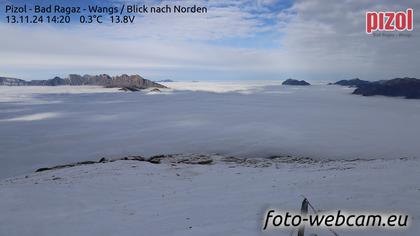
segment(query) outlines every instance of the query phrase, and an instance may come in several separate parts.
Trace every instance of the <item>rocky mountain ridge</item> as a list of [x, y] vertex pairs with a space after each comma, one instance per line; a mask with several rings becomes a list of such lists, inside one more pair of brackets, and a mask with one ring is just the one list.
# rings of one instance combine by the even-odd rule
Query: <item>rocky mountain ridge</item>
[[167, 88], [167, 87], [158, 83], [145, 79], [139, 75], [132, 75], [122, 74], [124, 75], [111, 76], [106, 74], [94, 75], [86, 75], [70, 74], [69, 76], [64, 78], [58, 77], [54, 77], [53, 79], [43, 80], [38, 80], [26, 81], [21, 79], [4, 77], [0, 77], [0, 85], [9, 86], [59, 86], [66, 85], [75, 86], [92, 85], [108, 87], [120, 87], [122, 88], [127, 87], [139, 89], [144, 89], [153, 87], [156, 88]]
[[407, 99], [420, 99], [420, 80], [415, 78], [403, 77], [405, 78], [398, 78], [387, 80], [371, 81], [367, 81], [358, 79], [346, 80], [341, 80], [333, 84], [335, 85], [348, 86], [357, 88], [353, 92], [353, 94], [361, 95], [366, 96], [372, 96], [379, 95], [393, 97], [403, 97]]
[[363, 85], [359, 86], [354, 90], [353, 94], [356, 94], [365, 96], [369, 96], [380, 95], [392, 97], [404, 97], [407, 99], [420, 99], [420, 80], [415, 78], [409, 78], [397, 78], [389, 80], [383, 81], [378, 81]]

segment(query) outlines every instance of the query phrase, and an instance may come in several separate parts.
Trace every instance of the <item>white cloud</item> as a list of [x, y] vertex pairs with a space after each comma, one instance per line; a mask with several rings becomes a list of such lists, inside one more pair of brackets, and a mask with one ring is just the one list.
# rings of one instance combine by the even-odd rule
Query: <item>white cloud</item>
[[[0, 70], [5, 71], [7, 75], [29, 78], [51, 77], [63, 73], [137, 73], [155, 78], [168, 77], [175, 79], [192, 78], [200, 79], [243, 78], [260, 78], [269, 79], [286, 77], [337, 79], [359, 76], [364, 79], [383, 79], [399, 76], [420, 76], [420, 70], [416, 64], [417, 56], [420, 52], [420, 43], [417, 32], [413, 31], [411, 38], [388, 39], [384, 38], [372, 38], [364, 33], [364, 11], [369, 10], [399, 10], [411, 7], [416, 11], [420, 4], [408, 1], [390, 2], [354, 1], [350, 2], [297, 0], [291, 8], [278, 11], [269, 11], [267, 7], [275, 5], [275, 0], [262, 0], [257, 2], [219, 1], [190, 1], [182, 4], [197, 3], [209, 6], [209, 13], [200, 15], [149, 15], [137, 18], [137, 24], [122, 26], [98, 25], [92, 26], [80, 25], [62, 28], [47, 26], [36, 26], [30, 27], [0, 24], [2, 35], [0, 39]], [[252, 46], [252, 36], [267, 37], [279, 48], [264, 49]], [[216, 47], [213, 42], [227, 39], [239, 42], [234, 48], [229, 44], [220, 44]], [[247, 41], [250, 45], [241, 48], [241, 40]], [[273, 33], [268, 36], [257, 36], [261, 33]], [[161, 6], [170, 2], [162, 0]], [[418, 16], [415, 20], [415, 27], [419, 22]], [[266, 21], [275, 22], [268, 25]]]
[[[374, 38], [365, 34], [365, 11], [370, 10], [402, 10], [410, 7], [419, 9], [420, 4], [409, 1], [399, 1], [396, 5], [395, 1], [384, 1], [380, 3], [373, 1], [354, 1], [345, 3], [338, 1], [306, 1], [298, 0], [291, 9], [299, 14], [289, 23], [284, 31], [286, 35], [283, 42], [295, 63], [300, 63], [302, 67], [314, 73], [328, 72], [338, 74], [360, 76], [366, 79], [386, 79], [395, 76], [419, 76], [420, 72], [415, 63], [420, 51], [420, 43], [417, 32], [412, 32], [412, 38], [396, 38], [392, 39], [380, 38]], [[420, 20], [416, 19], [416, 23]]]

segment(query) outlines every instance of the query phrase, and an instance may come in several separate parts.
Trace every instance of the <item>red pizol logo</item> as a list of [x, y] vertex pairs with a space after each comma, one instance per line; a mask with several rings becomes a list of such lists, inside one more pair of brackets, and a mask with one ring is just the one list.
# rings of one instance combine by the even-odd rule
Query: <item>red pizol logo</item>
[[397, 12], [366, 12], [366, 34], [370, 34], [375, 31], [412, 31], [414, 26], [413, 25], [413, 9], [409, 8], [404, 12], [403, 11]]

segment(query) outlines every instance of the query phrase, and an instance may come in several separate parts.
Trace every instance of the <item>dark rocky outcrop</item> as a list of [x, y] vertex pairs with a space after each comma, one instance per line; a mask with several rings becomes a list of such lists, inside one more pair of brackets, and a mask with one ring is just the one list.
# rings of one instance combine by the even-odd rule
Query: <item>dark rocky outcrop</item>
[[133, 161], [148, 162], [154, 164], [178, 164], [201, 165], [208, 165], [213, 163], [213, 159], [209, 156], [200, 154], [176, 154], [172, 155], [171, 154], [167, 155], [161, 155], [153, 156], [148, 159], [141, 156], [125, 156], [127, 157], [109, 159], [104, 157], [101, 158], [97, 161], [83, 161], [69, 164], [59, 165], [51, 167], [45, 167], [37, 169], [35, 172], [41, 172], [60, 169], [81, 166], [85, 165], [100, 164], [118, 161]]
[[282, 85], [286, 85], [301, 86], [307, 86], [311, 84], [303, 80], [298, 81], [300, 80], [290, 79], [288, 79], [286, 80], [282, 83]]
[[209, 156], [205, 155], [197, 154], [184, 155], [180, 154], [176, 154], [170, 155], [172, 154], [168, 155], [159, 155], [150, 157], [148, 161], [149, 162], [153, 164], [160, 164], [164, 163], [169, 164], [181, 164], [204, 165], [208, 165], [213, 163], [213, 159]]
[[146, 161], [146, 159], [144, 157], [140, 156], [127, 156], [129, 157], [124, 157], [120, 159], [116, 159], [119, 160], [125, 160], [140, 161]]
[[92, 161], [81, 161], [83, 162], [72, 163], [70, 164], [60, 165], [52, 167], [46, 167], [37, 169], [35, 172], [40, 172], [52, 170], [67, 168], [72, 167], [84, 165], [89, 165], [98, 163], [100, 162]]
[[[151, 163], [156, 164], [160, 164], [162, 159], [168, 156], [162, 155], [158, 155], [150, 157], [148, 161]], [[172, 155], [168, 155], [169, 157]]]
[[383, 81], [377, 81], [362, 85], [359, 85], [353, 94], [357, 94], [365, 96], [369, 96], [380, 95], [394, 97], [404, 97], [408, 99], [420, 99], [420, 80], [415, 78], [409, 78], [399, 78]]
[[46, 80], [37, 80], [27, 81], [18, 79], [10, 78], [0, 77], [0, 85], [19, 86], [57, 86], [66, 85], [75, 86], [92, 85], [110, 87], [125, 88], [129, 91], [137, 91], [141, 89], [152, 88], [167, 88], [167, 87], [158, 83], [145, 79], [138, 75], [129, 75], [125, 74], [118, 76], [110, 76], [106, 74], [96, 75], [83, 75], [71, 74], [65, 78], [56, 77], [52, 79]]
[[368, 84], [372, 83], [369, 81], [361, 80], [358, 78], [354, 78], [356, 79], [345, 80], [341, 80], [331, 84], [330, 82], [330, 85], [337, 85], [346, 86], [355, 87]]
[[98, 161], [85, 161], [68, 164], [54, 166], [52, 167], [45, 167], [37, 169], [35, 172], [42, 172], [51, 170], [55, 170], [60, 169], [73, 167], [85, 165], [97, 164], [102, 163], [113, 162], [121, 160], [141, 161], [145, 161], [145, 158], [144, 158], [140, 156], [127, 156], [127, 157], [112, 159], [108, 159], [104, 157], [100, 158], [100, 160]]
[[129, 91], [133, 92], [140, 91], [141, 88], [131, 87], [123, 87], [118, 90], [125, 91], [127, 91], [125, 92]]

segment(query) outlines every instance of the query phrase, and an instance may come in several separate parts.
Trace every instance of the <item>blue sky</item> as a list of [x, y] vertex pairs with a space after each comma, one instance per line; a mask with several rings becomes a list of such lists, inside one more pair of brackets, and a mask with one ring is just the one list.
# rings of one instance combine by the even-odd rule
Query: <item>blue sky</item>
[[48, 79], [56, 75], [64, 76], [70, 73], [89, 74], [110, 73], [108, 74], [135, 73], [151, 79], [199, 80], [262, 79], [282, 79], [286, 78], [330, 80], [358, 77], [365, 79], [383, 79], [400, 76], [409, 76], [420, 77], [417, 56], [420, 52], [420, 45], [416, 31], [411, 32], [411, 36], [390, 40], [370, 37], [364, 33], [364, 15], [367, 10], [403, 10], [409, 7], [414, 9], [416, 27], [418, 3], [410, 1], [384, 1], [380, 3], [367, 1], [305, 0], [247, 0], [239, 1], [235, 0], [145, 1], [126, 0], [100, 1], [95, 0], [85, 1], [43, 0], [42, 5], [59, 4], [65, 6], [82, 6], [97, 4], [103, 6], [120, 6], [124, 4], [144, 4], [148, 6], [180, 4], [186, 6], [198, 5], [208, 7], [208, 14], [183, 15], [169, 14], [165, 15], [149, 14], [142, 16], [138, 14], [135, 24], [127, 25], [83, 25], [76, 23], [68, 25], [16, 25], [6, 24], [4, 10], [6, 4], [22, 5], [29, 1], [9, 0], [1, 3], [0, 50], [3, 55], [0, 59], [0, 76], [9, 76], [27, 79]]

